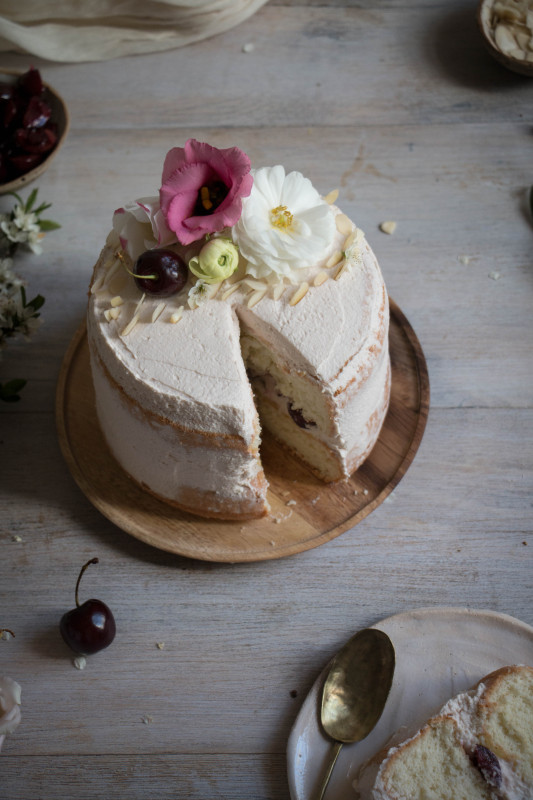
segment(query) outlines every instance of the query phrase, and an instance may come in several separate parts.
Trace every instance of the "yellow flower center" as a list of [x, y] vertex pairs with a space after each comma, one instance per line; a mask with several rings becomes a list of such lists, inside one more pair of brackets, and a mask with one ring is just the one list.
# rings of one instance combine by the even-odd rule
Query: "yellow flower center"
[[291, 228], [293, 221], [293, 216], [286, 206], [281, 205], [270, 210], [270, 217], [271, 225], [276, 228], [284, 231]]

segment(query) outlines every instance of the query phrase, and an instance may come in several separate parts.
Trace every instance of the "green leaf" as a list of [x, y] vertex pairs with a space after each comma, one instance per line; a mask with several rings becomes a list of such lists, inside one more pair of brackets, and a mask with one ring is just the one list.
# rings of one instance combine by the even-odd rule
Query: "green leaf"
[[27, 382], [25, 379], [14, 379], [1, 385], [0, 386], [0, 399], [6, 402], [15, 402], [20, 400], [19, 392], [23, 389]]
[[39, 226], [41, 231], [50, 231], [58, 229], [62, 226], [61, 225], [51, 220], [39, 220]]
[[45, 298], [39, 294], [28, 303], [24, 307], [31, 307], [35, 312], [39, 310], [43, 305], [45, 301]]
[[24, 205], [23, 202], [22, 198], [16, 193], [14, 192], [9, 192], [8, 195], [14, 196], [17, 200], [20, 205], [22, 206]]
[[31, 193], [28, 198], [26, 202], [25, 209], [26, 212], [29, 212], [33, 206], [35, 202], [38, 193], [38, 189], [36, 187]]
[[25, 288], [24, 286], [20, 286], [20, 290], [21, 294], [22, 302], [23, 307], [26, 307], [26, 293]]
[[53, 204], [44, 202], [36, 209], [35, 209], [34, 213], [38, 216], [45, 210], [46, 210], [52, 206], [52, 205]]

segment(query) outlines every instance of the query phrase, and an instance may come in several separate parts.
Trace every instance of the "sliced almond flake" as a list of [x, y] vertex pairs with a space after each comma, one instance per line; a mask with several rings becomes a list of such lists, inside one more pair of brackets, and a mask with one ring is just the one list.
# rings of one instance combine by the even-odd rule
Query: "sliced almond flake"
[[328, 275], [325, 271], [320, 271], [315, 277], [313, 281], [313, 285], [316, 287], [320, 286], [327, 280], [329, 276]]
[[116, 307], [122, 305], [124, 302], [123, 298], [119, 295], [115, 295], [110, 301], [110, 303], [112, 307]]
[[248, 309], [253, 307], [262, 300], [265, 295], [267, 291], [267, 287], [265, 287], [261, 290], [257, 290], [252, 293], [249, 298], [247, 305]]
[[496, 28], [494, 33], [495, 45], [504, 53], [510, 53], [516, 48], [517, 44], [511, 27], [500, 23]]
[[119, 259], [115, 259], [114, 263], [111, 266], [108, 270], [105, 277], [105, 284], [109, 284], [110, 281], [120, 267], [121, 263]]
[[259, 291], [266, 289], [267, 287], [265, 282], [251, 277], [245, 277], [242, 282], [249, 287], [254, 290]]
[[165, 308], [166, 306], [166, 302], [162, 302], [158, 304], [158, 305], [153, 311], [151, 319], [152, 323], [155, 323]]
[[120, 336], [127, 336], [135, 326], [138, 322], [140, 315], [138, 311], [137, 313], [135, 313], [130, 321], [122, 331]]
[[180, 306], [177, 310], [171, 314], [170, 321], [171, 323], [175, 324], [180, 321], [183, 315], [184, 310], [184, 306]]
[[220, 283], [212, 284], [208, 285], [207, 290], [208, 299], [210, 299], [214, 298], [220, 289], [222, 285], [223, 282], [218, 282]]
[[137, 315], [139, 310], [145, 299], [146, 295], [147, 294], [143, 293], [136, 306], [134, 311], [134, 315]]
[[347, 269], [348, 265], [348, 261], [344, 261], [340, 266], [335, 275], [334, 276], [334, 280], [339, 280], [342, 275]]
[[274, 285], [272, 293], [273, 299], [277, 301], [278, 300], [280, 299], [286, 288], [286, 287], [283, 281], [279, 281], [278, 283]]
[[344, 243], [344, 248], [345, 252], [347, 250], [355, 243], [358, 232], [358, 229], [355, 229], [348, 235]]
[[384, 221], [379, 226], [380, 230], [385, 233], [391, 235], [395, 232], [397, 225], [396, 221]]
[[117, 308], [113, 308], [107, 309], [104, 313], [105, 318], [108, 322], [113, 319], [114, 320], [118, 319], [118, 318], [120, 314], [120, 310], [117, 306]]
[[343, 257], [343, 253], [340, 251], [336, 251], [328, 260], [325, 265], [326, 268], [331, 268], [338, 264], [339, 262]]
[[105, 275], [100, 274], [93, 283], [90, 290], [90, 293], [93, 294], [97, 293], [103, 286], [104, 281], [105, 279]]
[[290, 305], [293, 306], [300, 302], [307, 292], [309, 288], [309, 284], [306, 282], [302, 282], [297, 290], [294, 294], [289, 302]]
[[239, 287], [240, 289], [241, 281], [238, 282], [231, 285], [230, 285], [228, 289], [224, 291], [221, 297], [222, 300], [226, 300], [229, 296], [230, 297]]
[[344, 214], [338, 214], [335, 218], [336, 225], [337, 229], [341, 234], [348, 235], [353, 229], [353, 225], [350, 219]]
[[338, 198], [339, 194], [339, 189], [335, 189], [331, 191], [324, 197], [324, 201], [328, 204], [331, 205], [335, 203]]

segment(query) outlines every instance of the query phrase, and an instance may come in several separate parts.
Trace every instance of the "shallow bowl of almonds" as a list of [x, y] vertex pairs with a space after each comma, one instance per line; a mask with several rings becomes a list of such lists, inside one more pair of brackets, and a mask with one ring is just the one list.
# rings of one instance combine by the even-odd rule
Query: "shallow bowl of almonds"
[[533, 2], [529, 0], [481, 0], [478, 9], [478, 22], [485, 42], [490, 52], [502, 65], [515, 72], [529, 76], [533, 76]]
[[0, 194], [17, 191], [42, 175], [58, 152], [65, 140], [69, 127], [69, 114], [65, 103], [53, 88], [42, 81], [39, 71], [32, 67], [25, 72], [0, 70]]

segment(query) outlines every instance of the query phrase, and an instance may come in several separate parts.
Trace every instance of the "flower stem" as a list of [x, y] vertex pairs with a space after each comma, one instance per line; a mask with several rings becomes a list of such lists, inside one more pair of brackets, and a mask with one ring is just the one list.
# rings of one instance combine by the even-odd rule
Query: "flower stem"
[[114, 255], [120, 260], [122, 265], [128, 274], [135, 278], [151, 280], [157, 280], [158, 276], [154, 274], [144, 275], [136, 274], [126, 266], [124, 259], [123, 253], [119, 251]]

